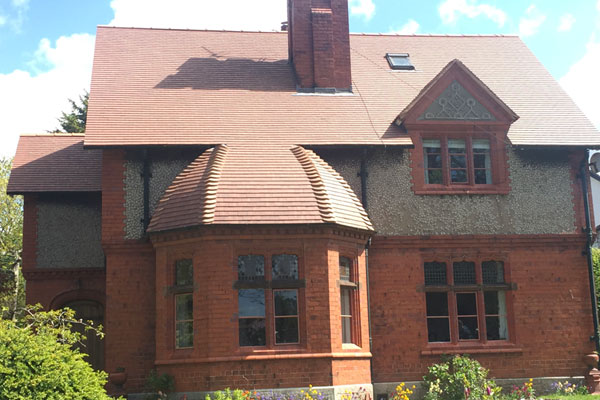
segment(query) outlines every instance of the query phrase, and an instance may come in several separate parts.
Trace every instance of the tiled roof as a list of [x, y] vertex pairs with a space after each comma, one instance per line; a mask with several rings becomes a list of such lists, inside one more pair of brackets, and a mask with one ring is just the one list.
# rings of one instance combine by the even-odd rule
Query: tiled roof
[[[393, 123], [395, 118], [452, 59], [459, 59], [494, 93], [520, 117], [510, 128], [509, 139], [514, 145], [600, 145], [600, 135], [553, 78], [518, 37], [504, 36], [440, 36], [350, 35], [353, 87], [353, 95], [317, 95], [297, 94], [293, 72], [287, 61], [287, 33], [196, 31], [99, 27], [97, 35], [85, 144], [91, 146], [166, 144], [272, 143], [305, 145], [328, 144], [390, 144], [411, 145], [410, 138]], [[392, 71], [385, 60], [385, 53], [409, 53], [415, 71]]]
[[356, 196], [344, 179], [313, 152], [297, 146], [251, 145], [220, 145], [206, 151], [188, 166], [173, 182], [159, 203], [149, 225], [148, 232], [155, 232], [204, 225], [233, 224], [311, 224], [332, 223], [362, 230], [373, 230], [367, 215]]
[[83, 134], [45, 134], [41, 135], [24, 135], [20, 137], [7, 188], [7, 193], [16, 194], [31, 192], [88, 192], [101, 191], [101, 178], [102, 156], [101, 150], [83, 150]]

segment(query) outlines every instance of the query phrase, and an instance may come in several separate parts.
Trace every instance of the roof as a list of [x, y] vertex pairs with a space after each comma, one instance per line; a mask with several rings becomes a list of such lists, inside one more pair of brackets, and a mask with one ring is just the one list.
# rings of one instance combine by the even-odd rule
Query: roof
[[330, 223], [372, 232], [373, 228], [359, 200], [343, 178], [313, 152], [297, 146], [258, 145], [254, 146], [232, 145], [219, 145], [204, 152], [177, 176], [158, 204], [148, 228], [149, 233], [205, 225], [232, 224], [323, 224]]
[[42, 135], [24, 135], [20, 137], [7, 188], [7, 194], [19, 194], [31, 192], [92, 192], [101, 191], [101, 178], [102, 156], [101, 150], [84, 150], [83, 145], [83, 134], [44, 134]]
[[[409, 136], [393, 123], [396, 117], [451, 60], [458, 59], [520, 118], [510, 128], [508, 136], [514, 145], [600, 145], [600, 134], [519, 38], [507, 36], [450, 36], [350, 35], [353, 87], [353, 95], [314, 95], [297, 93], [292, 69], [288, 62], [287, 33], [232, 32], [100, 27], [97, 33], [85, 146], [104, 146], [171, 144], [250, 144], [262, 142], [304, 145], [355, 144], [412, 145]], [[412, 71], [391, 71], [385, 57], [385, 53], [408, 53], [416, 69]]]

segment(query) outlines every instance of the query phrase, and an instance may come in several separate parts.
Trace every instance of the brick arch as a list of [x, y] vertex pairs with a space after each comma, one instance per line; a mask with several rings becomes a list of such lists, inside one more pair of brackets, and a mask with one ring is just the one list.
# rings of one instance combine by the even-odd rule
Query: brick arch
[[56, 309], [61, 307], [71, 302], [81, 300], [81, 301], [85, 300], [92, 301], [99, 303], [104, 309], [105, 305], [105, 297], [104, 293], [95, 290], [83, 289], [76, 289], [62, 292], [53, 298], [49, 305], [49, 309]]

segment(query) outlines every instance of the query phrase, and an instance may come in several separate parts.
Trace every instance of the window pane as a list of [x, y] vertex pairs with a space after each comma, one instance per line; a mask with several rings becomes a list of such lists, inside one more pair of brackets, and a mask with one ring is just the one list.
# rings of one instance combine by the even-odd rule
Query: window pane
[[486, 322], [487, 340], [508, 340], [508, 334], [507, 321], [505, 316], [486, 316]]
[[246, 255], [238, 257], [238, 280], [260, 280], [264, 279], [264, 257], [261, 255]]
[[464, 340], [475, 339], [479, 338], [477, 317], [458, 317], [459, 331], [459, 339]]
[[446, 263], [440, 262], [424, 262], [425, 280], [425, 285], [447, 285]]
[[239, 346], [263, 346], [266, 344], [265, 321], [263, 318], [246, 318], [242, 319], [239, 319]]
[[275, 316], [298, 315], [297, 308], [297, 290], [279, 290], [274, 292]]
[[184, 322], [180, 322], [176, 323], [176, 348], [184, 348], [193, 346], [193, 325], [192, 321], [188, 321]]
[[463, 139], [449, 139], [448, 142], [448, 152], [451, 153], [466, 153], [466, 147], [465, 140]]
[[341, 323], [342, 321], [342, 343], [352, 343], [352, 337], [351, 328], [352, 318], [350, 317], [342, 316]]
[[296, 255], [282, 254], [277, 255], [272, 255], [272, 279], [276, 280], [279, 279], [298, 279], [298, 258]]
[[457, 309], [458, 315], [477, 315], [476, 294], [474, 293], [457, 293], [456, 296], [457, 305]]
[[451, 181], [454, 183], [466, 183], [467, 181], [467, 175], [466, 170], [451, 170]]
[[353, 289], [343, 287], [341, 289], [340, 287], [341, 299], [341, 314], [344, 315], [351, 315], [351, 290]]
[[427, 168], [442, 168], [442, 166], [441, 155], [437, 154], [428, 154], [427, 157]]
[[474, 160], [474, 168], [486, 169], [486, 159], [487, 158], [486, 154], [474, 154], [473, 158]]
[[482, 276], [484, 284], [489, 284], [504, 283], [504, 267], [502, 261], [483, 261], [482, 264]]
[[265, 317], [265, 304], [264, 289], [244, 289], [238, 291], [238, 297], [239, 317]]
[[448, 298], [447, 293], [444, 292], [440, 293], [434, 292], [426, 293], [426, 300], [427, 316], [448, 316]]
[[424, 141], [423, 139], [423, 144], [424, 152], [427, 153], [441, 153], [441, 143], [439, 139], [425, 139]]
[[175, 285], [193, 285], [193, 264], [191, 259], [184, 259], [175, 261]]
[[430, 342], [450, 342], [449, 322], [448, 318], [427, 318], [428, 340]]
[[455, 285], [476, 284], [475, 266], [475, 262], [469, 262], [464, 261], [460, 262], [453, 262], [453, 271], [454, 283]]
[[275, 325], [276, 333], [275, 331], [276, 341], [277, 344], [292, 343], [298, 343], [298, 317], [294, 318], [275, 318]]
[[450, 158], [451, 168], [466, 168], [466, 156], [462, 155], [451, 155]]
[[351, 260], [345, 257], [340, 257], [339, 260], [340, 276], [340, 280], [346, 281], [350, 281], [351, 279]]
[[506, 308], [505, 291], [484, 291], [485, 313], [488, 314], [497, 314], [506, 315]]
[[175, 296], [176, 304], [176, 321], [185, 320], [189, 320], [193, 319], [193, 296], [190, 292], [190, 294], [184, 294]]
[[490, 141], [487, 139], [474, 139], [472, 140], [473, 152], [476, 153], [489, 152], [490, 148]]
[[443, 183], [443, 179], [442, 170], [436, 169], [434, 170], [427, 170], [426, 173], [426, 182], [424, 183], [431, 184], [441, 184]]
[[479, 169], [474, 171], [475, 175], [475, 184], [491, 184], [491, 178], [490, 171], [488, 170]]

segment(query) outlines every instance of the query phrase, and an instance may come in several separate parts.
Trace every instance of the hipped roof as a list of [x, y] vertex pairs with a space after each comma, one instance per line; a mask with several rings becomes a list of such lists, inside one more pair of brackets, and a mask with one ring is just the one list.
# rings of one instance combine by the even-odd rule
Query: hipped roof
[[[310, 95], [297, 93], [292, 69], [287, 60], [287, 33], [199, 31], [98, 27], [85, 142], [87, 146], [159, 145], [213, 145], [221, 143], [257, 143], [262, 142], [305, 145], [356, 144], [412, 145], [409, 136], [393, 123], [396, 117], [451, 60], [459, 59], [496, 95], [520, 117], [510, 128], [508, 138], [514, 145], [599, 146], [600, 138], [598, 132], [519, 38], [510, 36], [436, 36], [350, 35], [353, 88], [352, 95]], [[385, 58], [385, 53], [409, 53], [415, 71], [395, 71], [390, 69]]]
[[7, 188], [7, 194], [21, 194], [31, 192], [101, 192], [101, 180], [102, 154], [101, 150], [83, 149], [83, 134], [41, 134], [39, 135], [22, 135], [19, 140], [16, 154], [13, 160], [11, 172]]

